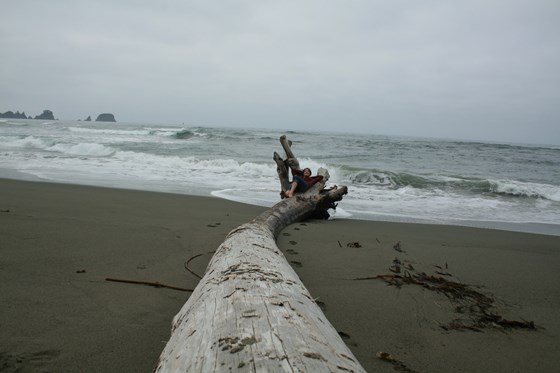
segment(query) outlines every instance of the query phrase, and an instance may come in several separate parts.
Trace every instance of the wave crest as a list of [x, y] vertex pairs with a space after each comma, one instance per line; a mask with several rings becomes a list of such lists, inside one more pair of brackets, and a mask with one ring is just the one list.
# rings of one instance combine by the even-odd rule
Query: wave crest
[[494, 181], [490, 182], [490, 192], [506, 196], [519, 197], [540, 198], [558, 202], [560, 202], [560, 187], [553, 185], [507, 180], [503, 181]]
[[184, 129], [175, 133], [171, 136], [177, 139], [189, 139], [195, 136], [196, 135], [192, 132], [188, 130]]
[[534, 198], [540, 198], [553, 201], [560, 202], [560, 186], [546, 184], [508, 180], [493, 180], [453, 176], [435, 175], [419, 175], [403, 172], [391, 172], [379, 170], [342, 170], [343, 178], [353, 186], [371, 186], [380, 188], [399, 189], [411, 188], [429, 190], [443, 190], [460, 194], [475, 195], [495, 195], [507, 197]]
[[45, 150], [51, 151], [58, 152], [70, 155], [84, 156], [95, 157], [106, 157], [111, 156], [115, 154], [115, 150], [109, 147], [100, 144], [94, 143], [79, 143], [74, 145], [68, 144], [59, 143], [52, 146]]

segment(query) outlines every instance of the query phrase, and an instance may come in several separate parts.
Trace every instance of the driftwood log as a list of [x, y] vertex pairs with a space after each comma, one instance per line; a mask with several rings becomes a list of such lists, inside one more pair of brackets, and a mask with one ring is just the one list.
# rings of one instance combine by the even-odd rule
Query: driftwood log
[[[315, 215], [325, 216], [324, 212], [347, 193], [346, 186], [325, 191], [324, 186], [328, 178], [328, 172], [321, 170], [325, 178], [304, 193], [283, 200], [251, 221], [231, 231], [212, 257], [205, 274], [186, 303], [173, 320], [171, 336], [159, 359], [156, 372], [222, 372], [231, 371], [254, 372], [366, 372], [357, 360], [325, 316], [276, 245], [276, 237], [288, 225]], [[276, 152], [274, 155], [282, 188], [286, 188], [289, 176], [285, 161]], [[290, 164], [299, 169], [298, 161], [292, 154], [288, 140], [282, 136], [281, 141]]]

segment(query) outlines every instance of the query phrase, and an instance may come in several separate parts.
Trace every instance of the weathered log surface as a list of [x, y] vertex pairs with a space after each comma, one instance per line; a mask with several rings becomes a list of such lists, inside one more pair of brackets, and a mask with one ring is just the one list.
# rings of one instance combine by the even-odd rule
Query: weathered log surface
[[[189, 299], [174, 319], [171, 337], [160, 357], [156, 372], [209, 372], [220, 371], [265, 372], [361, 372], [365, 371], [331, 325], [276, 245], [276, 237], [287, 225], [306, 218], [320, 209], [340, 200], [347, 191], [345, 187], [322, 192], [328, 173], [324, 170], [325, 179], [305, 193], [283, 200], [251, 221], [231, 231], [213, 256], [203, 277]], [[285, 173], [286, 168], [279, 156]]]

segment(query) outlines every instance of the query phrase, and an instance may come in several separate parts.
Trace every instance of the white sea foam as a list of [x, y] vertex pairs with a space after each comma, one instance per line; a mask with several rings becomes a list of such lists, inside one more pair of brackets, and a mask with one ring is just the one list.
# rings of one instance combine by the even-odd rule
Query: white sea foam
[[552, 201], [560, 202], [560, 187], [553, 185], [537, 183], [508, 180], [500, 180], [496, 181], [492, 181], [496, 192], [514, 196], [523, 196], [550, 199]]
[[2, 136], [0, 139], [0, 144], [7, 147], [14, 148], [31, 148], [44, 149], [52, 145], [52, 141], [47, 140], [39, 138], [32, 136], [28, 136], [23, 138], [8, 136]]
[[113, 155], [115, 152], [115, 150], [109, 147], [105, 146], [101, 144], [93, 143], [89, 143], [67, 144], [59, 143], [45, 149], [54, 152], [58, 152], [69, 155], [85, 156], [96, 157], [105, 157]]
[[92, 134], [115, 135], [149, 135], [151, 131], [146, 129], [136, 130], [132, 130], [110, 129], [102, 129], [104, 128], [98, 129], [78, 127], [68, 127], [69, 132], [84, 133]]

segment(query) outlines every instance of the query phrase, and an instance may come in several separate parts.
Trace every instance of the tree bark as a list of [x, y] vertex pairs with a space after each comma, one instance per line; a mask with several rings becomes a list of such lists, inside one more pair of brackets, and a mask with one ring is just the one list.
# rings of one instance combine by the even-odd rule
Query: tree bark
[[[303, 194], [284, 199], [248, 223], [240, 226], [229, 233], [212, 258], [203, 277], [186, 303], [174, 319], [171, 337], [161, 355], [156, 372], [204, 372], [225, 371], [260, 372], [276, 371], [295, 372], [366, 372], [329, 322], [276, 245], [276, 237], [287, 225], [314, 215], [331, 207], [347, 193], [346, 186], [324, 192], [323, 188], [329, 173], [322, 169], [322, 174], [326, 177]], [[276, 162], [280, 179], [287, 178], [288, 170], [282, 158], [275, 153], [274, 158]], [[286, 155], [297, 162], [290, 150]], [[284, 137], [285, 144], [290, 145]]]

